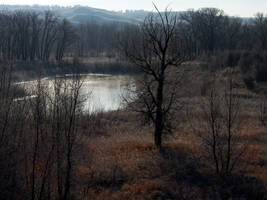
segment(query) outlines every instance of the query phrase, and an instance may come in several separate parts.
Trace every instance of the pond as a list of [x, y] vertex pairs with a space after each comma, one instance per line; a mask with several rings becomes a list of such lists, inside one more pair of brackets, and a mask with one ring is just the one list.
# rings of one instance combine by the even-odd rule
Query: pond
[[[129, 95], [129, 85], [133, 85], [133, 77], [128, 75], [115, 75], [93, 74], [88, 74], [86, 75], [81, 75], [82, 85], [80, 90], [80, 94], [85, 100], [83, 104], [83, 110], [90, 113], [95, 112], [104, 111], [104, 112], [116, 110], [121, 109], [125, 106], [125, 101], [124, 103], [123, 97]], [[19, 82], [18, 84], [24, 85], [24, 86], [28, 92], [33, 94], [32, 90], [33, 86], [37, 84], [37, 81], [27, 81], [25, 82]], [[48, 85], [52, 93], [53, 88], [54, 78], [44, 78], [41, 83]], [[72, 77], [71, 75], [66, 78], [71, 81]], [[25, 98], [34, 97], [34, 95], [32, 95]]]
[[129, 85], [133, 83], [133, 78], [129, 76], [121, 75], [120, 76], [116, 75], [88, 75], [83, 77], [83, 85], [81, 89], [81, 95], [87, 95], [87, 100], [85, 101], [84, 108], [85, 111], [93, 112], [96, 111], [111, 111], [120, 109], [124, 107], [125, 103], [123, 97], [127, 96], [129, 91], [128, 89]]

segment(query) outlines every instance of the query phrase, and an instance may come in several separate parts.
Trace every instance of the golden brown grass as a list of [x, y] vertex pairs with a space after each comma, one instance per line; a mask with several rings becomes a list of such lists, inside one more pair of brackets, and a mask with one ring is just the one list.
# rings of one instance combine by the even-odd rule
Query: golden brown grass
[[[173, 135], [165, 138], [162, 151], [155, 148], [153, 142], [153, 126], [141, 126], [136, 115], [130, 113], [126, 111], [107, 113], [102, 116], [102, 125], [93, 130], [104, 128], [104, 130], [100, 131], [101, 135], [81, 135], [80, 142], [83, 149], [79, 156], [87, 159], [81, 159], [76, 163], [75, 174], [77, 182], [77, 195], [83, 199], [109, 200], [132, 199], [140, 200], [147, 199], [219, 199], [226, 193], [230, 194], [240, 190], [241, 197], [245, 192], [251, 199], [260, 190], [266, 186], [261, 186], [261, 183], [267, 184], [267, 150], [266, 145], [267, 139], [265, 135], [266, 131], [258, 121], [257, 100], [252, 93], [241, 87], [240, 92], [243, 106], [242, 109], [247, 111], [241, 116], [245, 123], [243, 123], [240, 130], [237, 134], [239, 144], [246, 146], [240, 165], [239, 164], [234, 172], [233, 177], [240, 177], [241, 181], [237, 178], [240, 182], [234, 179], [226, 184], [230, 188], [225, 189], [225, 182], [216, 176], [212, 162], [208, 161], [204, 159], [206, 155], [200, 139], [193, 132], [187, 119], [178, 119], [184, 122], [179, 124]], [[200, 110], [198, 102], [200, 93], [196, 93], [197, 95], [192, 98], [186, 97], [185, 101], [190, 102], [192, 107], [196, 110]], [[253, 182], [243, 181], [242, 177], [252, 177]]]
[[[77, 163], [75, 170], [75, 175], [83, 189], [79, 190], [78, 195], [83, 198], [96, 199], [154, 199], [176, 199], [182, 195], [190, 195], [185, 193], [193, 190], [200, 191], [200, 188], [176, 183], [175, 178], [177, 175], [177, 168], [182, 169], [182, 174], [188, 173], [183, 170], [185, 163], [184, 158], [191, 157], [199, 155], [200, 145], [198, 140], [192, 140], [192, 134], [188, 127], [180, 127], [179, 132], [183, 131], [187, 134], [175, 134], [164, 139], [163, 152], [161, 152], [154, 146], [153, 139], [152, 127], [149, 126], [143, 127], [136, 121], [134, 117], [127, 114], [130, 118], [129, 122], [124, 120], [120, 123], [111, 124], [106, 128], [107, 134], [103, 136], [82, 136], [80, 140], [86, 151], [83, 150], [82, 154], [86, 153], [90, 161]], [[125, 112], [119, 112], [116, 120], [121, 117], [125, 118]], [[110, 120], [114, 120], [114, 117], [109, 117]]]
[[[164, 139], [163, 148], [162, 152], [155, 148], [153, 141], [153, 136], [152, 127], [148, 126], [140, 126], [135, 116], [122, 112], [103, 114], [108, 125], [105, 126], [106, 135], [92, 136], [82, 135], [80, 139], [81, 144], [84, 148], [80, 156], [88, 159], [76, 163], [75, 174], [78, 186], [76, 195], [84, 199], [108, 200], [131, 199], [209, 199], [220, 197], [218, 188], [214, 190], [209, 185], [211, 180], [214, 180], [214, 169], [204, 160], [200, 160], [203, 155], [201, 140], [193, 134], [188, 125], [184, 124], [178, 127], [173, 135]], [[266, 151], [263, 140], [264, 130], [257, 122], [255, 120], [245, 124], [240, 131], [239, 138], [241, 142], [245, 142], [249, 141], [245, 152], [242, 157], [242, 161], [245, 165], [240, 165], [236, 172], [242, 172], [246, 176], [252, 176], [259, 180], [267, 183], [267, 167], [263, 165], [265, 159]], [[109, 123], [108, 120], [113, 120], [113, 123]], [[130, 118], [125, 120], [125, 115]]]

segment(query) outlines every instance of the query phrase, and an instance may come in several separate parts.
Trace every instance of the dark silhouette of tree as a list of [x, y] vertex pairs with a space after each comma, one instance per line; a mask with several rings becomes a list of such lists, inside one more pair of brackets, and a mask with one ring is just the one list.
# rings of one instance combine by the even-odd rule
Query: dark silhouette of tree
[[[212, 162], [216, 172], [216, 174], [223, 177], [231, 174], [238, 164], [240, 164], [241, 158], [247, 148], [247, 142], [241, 143], [238, 135], [245, 120], [241, 118], [242, 113], [240, 96], [239, 98], [235, 86], [235, 71], [231, 69], [228, 69], [226, 76], [222, 78], [217, 74], [213, 74], [214, 76], [209, 86], [207, 94], [202, 100], [200, 113], [196, 113], [196, 111], [192, 111], [188, 118], [191, 123], [193, 132], [198, 136], [199, 136], [203, 143], [203, 147], [207, 157], [206, 158]], [[193, 124], [193, 119], [196, 119], [196, 123]]]
[[68, 20], [64, 19], [63, 20], [59, 26], [59, 30], [57, 39], [56, 56], [56, 60], [58, 61], [62, 61], [63, 56], [67, 49], [75, 40], [76, 35], [75, 34], [74, 29]]
[[221, 41], [225, 33], [224, 28], [225, 30], [227, 17], [225, 16], [223, 11], [215, 8], [203, 8], [196, 11], [192, 10], [181, 14], [181, 20], [184, 25], [184, 29], [185, 33], [183, 35], [187, 37], [190, 42], [191, 46], [195, 51], [198, 55], [201, 51], [207, 54], [212, 54], [221, 47], [219, 41]]
[[258, 13], [255, 16], [254, 20], [253, 18], [253, 32], [256, 37], [257, 41], [259, 45], [259, 48], [263, 50], [267, 50], [267, 19], [264, 15], [263, 13]]
[[39, 55], [39, 59], [44, 61], [48, 61], [50, 57], [52, 49], [56, 40], [57, 33], [58, 31], [57, 27], [58, 23], [58, 19], [54, 14], [49, 11], [46, 11], [44, 15], [44, 18], [41, 33], [40, 40]]
[[[148, 15], [140, 27], [141, 28], [134, 33], [135, 37], [125, 39], [122, 43], [122, 49], [128, 59], [138, 67], [143, 72], [144, 76], [140, 85], [140, 87], [137, 91], [137, 96], [139, 103], [135, 109], [137, 111], [141, 113], [154, 123], [154, 141], [156, 146], [160, 149], [162, 142], [162, 135], [164, 131], [170, 130], [171, 127], [169, 118], [175, 104], [176, 89], [179, 84], [175, 80], [180, 74], [179, 66], [186, 60], [186, 52], [183, 42], [178, 34], [177, 26], [178, 22], [177, 16], [167, 10], [163, 13], [159, 12], [155, 5], [157, 12]], [[167, 84], [169, 88], [167, 92]]]

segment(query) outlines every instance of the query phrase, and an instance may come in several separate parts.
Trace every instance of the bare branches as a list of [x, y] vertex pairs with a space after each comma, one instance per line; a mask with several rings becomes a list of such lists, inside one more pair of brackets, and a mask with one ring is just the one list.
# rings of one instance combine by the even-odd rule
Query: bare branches
[[202, 99], [200, 113], [196, 113], [193, 110], [195, 116], [193, 119], [197, 119], [197, 123], [192, 124], [192, 129], [196, 135], [200, 137], [203, 143], [203, 145], [207, 154], [207, 158], [212, 160], [215, 170], [217, 174], [223, 176], [231, 174], [240, 161], [240, 157], [244, 154], [246, 148], [246, 144], [242, 145], [238, 140], [242, 123], [244, 122], [241, 116], [241, 106], [240, 98], [236, 94], [236, 90], [234, 87], [234, 74], [232, 70], [228, 70], [226, 79], [223, 80], [219, 77], [215, 77], [209, 89], [208, 95]]
[[[157, 12], [149, 14], [141, 25], [136, 31], [136, 35], [132, 40], [128, 38], [121, 42], [121, 48], [127, 58], [139, 68], [144, 74], [142, 82], [137, 85], [136, 95], [137, 99], [135, 100], [136, 106], [134, 110], [141, 113], [154, 123], [155, 128], [154, 132], [155, 145], [160, 148], [161, 144], [162, 132], [171, 130], [170, 117], [176, 100], [176, 89], [179, 85], [179, 82], [174, 81], [180, 74], [181, 70], [177, 70], [181, 64], [185, 61], [187, 56], [186, 49], [181, 38], [179, 36], [177, 29], [177, 16], [166, 9], [162, 14], [155, 5], [154, 5]], [[170, 89], [172, 91], [166, 91]]]

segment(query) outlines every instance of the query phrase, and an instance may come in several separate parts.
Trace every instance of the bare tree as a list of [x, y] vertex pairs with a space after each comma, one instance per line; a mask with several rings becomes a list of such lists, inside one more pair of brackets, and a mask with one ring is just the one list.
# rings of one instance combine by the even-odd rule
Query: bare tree
[[263, 50], [266, 50], [267, 48], [267, 19], [264, 15], [263, 13], [257, 13], [255, 16], [254, 20], [253, 18], [253, 24], [254, 28], [253, 31], [259, 43], [259, 47]]
[[[144, 78], [139, 86], [141, 88], [138, 93], [137, 96], [142, 103], [135, 110], [148, 117], [154, 124], [154, 139], [155, 145], [159, 148], [161, 147], [162, 139], [162, 133], [168, 129], [168, 117], [172, 110], [174, 105], [177, 85], [178, 82], [173, 81], [180, 77], [180, 71], [179, 67], [186, 60], [186, 52], [182, 41], [178, 34], [177, 29], [178, 20], [175, 14], [167, 10], [163, 13], [160, 12], [155, 5], [157, 12], [147, 16], [139, 30], [136, 31], [136, 37], [131, 40], [129, 39], [122, 42], [122, 48], [127, 58], [139, 68], [144, 73]], [[172, 88], [166, 91], [166, 85], [171, 82], [176, 84], [172, 84]]]
[[[219, 83], [220, 78], [216, 75], [210, 86], [208, 94], [202, 101], [199, 113], [192, 111], [193, 115], [190, 115], [190, 120], [192, 129], [196, 135], [200, 137], [203, 143], [203, 147], [207, 153], [209, 159], [211, 159], [214, 164], [217, 174], [223, 176], [231, 174], [234, 169], [239, 162], [241, 156], [244, 152], [246, 148], [246, 144], [241, 144], [238, 139], [238, 135], [242, 124], [243, 123], [241, 115], [240, 100], [234, 87], [234, 71], [229, 70], [226, 78], [222, 81], [223, 85]], [[196, 119], [196, 123], [192, 123], [193, 119]]]
[[[222, 29], [226, 32], [224, 33], [225, 37], [225, 40], [223, 40], [225, 47], [225, 49], [232, 50], [238, 48], [238, 44], [240, 41], [241, 30], [242, 26], [242, 22], [241, 18], [235, 17], [229, 17], [225, 18], [227, 19], [225, 24], [225, 28]], [[222, 46], [224, 45], [222, 44], [221, 44]]]
[[75, 35], [74, 30], [72, 26], [68, 20], [65, 19], [64, 18], [59, 26], [59, 30], [57, 38], [56, 56], [56, 60], [58, 61], [62, 61], [62, 59], [67, 48], [73, 43], [75, 39]]
[[41, 29], [42, 22], [41, 24], [40, 22], [39, 15], [36, 13], [31, 13], [30, 16], [31, 27], [30, 30], [30, 37], [29, 35], [30, 41], [30, 51], [29, 49], [30, 60], [35, 60], [38, 52], [39, 44], [39, 40]]
[[190, 42], [192, 50], [193, 50], [198, 54], [204, 51], [204, 53], [211, 54], [216, 53], [214, 52], [224, 45], [219, 43], [222, 39], [227, 32], [224, 31], [227, 23], [227, 17], [225, 16], [223, 11], [215, 8], [203, 8], [196, 11], [192, 10], [181, 14], [181, 21], [182, 21], [185, 33], [183, 34], [186, 39]]
[[77, 132], [78, 127], [77, 122], [82, 111], [81, 107], [82, 100], [80, 97], [80, 91], [82, 84], [81, 79], [79, 75], [74, 75], [70, 80], [69, 77], [56, 77], [52, 88], [46, 83], [39, 79], [34, 90], [35, 97], [30, 100], [31, 123], [28, 124], [30, 129], [29, 134], [32, 136], [25, 136], [29, 142], [26, 144], [29, 156], [25, 156], [26, 163], [29, 163], [29, 167], [25, 165], [25, 171], [29, 171], [31, 172], [24, 175], [28, 182], [29, 192], [32, 200], [36, 199], [40, 200], [49, 198], [66, 200], [71, 198], [72, 175], [74, 160], [73, 155]]
[[39, 55], [38, 55], [40, 60], [47, 61], [49, 60], [54, 43], [56, 40], [57, 33], [58, 31], [57, 27], [58, 23], [58, 19], [52, 12], [48, 11], [47, 10], [44, 14], [44, 18], [41, 33], [40, 40]]
[[22, 177], [19, 171], [19, 167], [21, 160], [21, 148], [23, 145], [23, 137], [25, 129], [25, 123], [27, 120], [27, 112], [26, 105], [24, 101], [17, 101], [18, 93], [20, 90], [19, 86], [12, 83], [12, 64], [7, 63], [0, 65], [0, 101], [1, 105], [0, 110], [0, 169], [1, 167], [0, 176], [1, 181], [0, 188], [1, 198], [8, 199], [17, 199], [20, 195], [20, 189], [23, 184], [20, 180]]
[[267, 128], [267, 107], [266, 96], [263, 96], [260, 101], [259, 110], [259, 120], [261, 124], [262, 124], [264, 128]]
[[81, 78], [77, 75], [73, 75], [71, 80], [66, 77], [55, 78], [53, 85], [53, 91], [49, 98], [50, 100], [50, 109], [51, 127], [52, 140], [55, 151], [55, 168], [57, 193], [58, 199], [69, 199], [71, 194], [71, 186], [73, 163], [73, 152], [74, 146], [76, 142], [77, 128], [77, 121], [79, 118], [81, 111], [82, 99], [80, 95], [80, 91], [82, 84]]
[[33, 133], [32, 137], [31, 148], [30, 147], [32, 155], [30, 159], [31, 165], [31, 174], [30, 178], [31, 194], [31, 200], [38, 199], [42, 199], [43, 197], [42, 187], [40, 183], [40, 176], [37, 172], [39, 167], [39, 171], [43, 171], [42, 173], [41, 182], [44, 183], [44, 181], [47, 177], [46, 171], [47, 167], [44, 168], [39, 166], [42, 159], [43, 160], [48, 160], [45, 153], [43, 152], [44, 146], [48, 147], [45, 140], [48, 136], [48, 130], [46, 122], [48, 117], [47, 110], [47, 100], [45, 90], [46, 92], [46, 87], [42, 82], [40, 78], [37, 81], [36, 89], [34, 87], [35, 98], [30, 99], [31, 111], [31, 117]]

